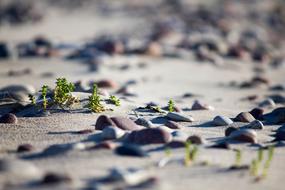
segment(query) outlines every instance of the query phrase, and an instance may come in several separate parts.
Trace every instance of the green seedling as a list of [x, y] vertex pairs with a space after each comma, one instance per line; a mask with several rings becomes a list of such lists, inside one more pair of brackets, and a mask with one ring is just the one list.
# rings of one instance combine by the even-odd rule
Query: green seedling
[[170, 112], [174, 112], [174, 102], [171, 98], [168, 103], [168, 111]]
[[236, 150], [235, 161], [235, 166], [239, 167], [240, 166], [241, 166], [242, 153], [241, 150]]
[[268, 149], [268, 157], [266, 161], [265, 162], [263, 170], [262, 177], [265, 178], [267, 176], [268, 170], [270, 166], [271, 162], [273, 158], [274, 152], [274, 146], [270, 146]]
[[197, 156], [198, 151], [198, 147], [196, 146], [194, 146], [190, 153], [190, 157], [191, 161], [195, 161]]
[[73, 83], [69, 83], [65, 78], [58, 78], [56, 82], [56, 86], [54, 90], [54, 102], [60, 106], [64, 106], [71, 102], [72, 97], [71, 92], [73, 92], [75, 88], [75, 87]]
[[197, 156], [198, 151], [198, 147], [197, 146], [193, 146], [193, 148], [191, 148], [192, 146], [191, 147], [191, 142], [189, 141], [188, 140], [185, 144], [185, 153], [184, 164], [187, 166], [189, 166], [191, 162], [195, 161]]
[[29, 99], [32, 105], [36, 105], [36, 99], [34, 95], [29, 94], [28, 97], [29, 95]]
[[252, 176], [258, 176], [258, 171], [260, 164], [261, 163], [257, 160], [256, 159], [252, 160], [250, 168], [250, 172]]
[[89, 102], [88, 107], [92, 112], [99, 113], [105, 111], [105, 109], [103, 105], [101, 104], [101, 100], [99, 95], [98, 94], [98, 88], [96, 84], [94, 84], [93, 87], [93, 91], [91, 96], [89, 96]]
[[110, 102], [117, 106], [120, 106], [120, 99], [113, 95], [112, 94], [109, 98]]
[[258, 162], [262, 162], [263, 158], [263, 150], [261, 147], [258, 151]]
[[43, 85], [41, 90], [43, 101], [43, 109], [46, 110], [47, 109], [48, 101], [47, 103], [47, 98], [46, 98], [48, 90], [48, 86], [47, 85]]

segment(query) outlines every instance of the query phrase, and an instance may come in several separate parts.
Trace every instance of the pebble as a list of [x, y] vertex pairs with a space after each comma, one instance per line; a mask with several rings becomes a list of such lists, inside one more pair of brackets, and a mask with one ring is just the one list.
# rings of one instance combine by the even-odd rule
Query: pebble
[[173, 121], [168, 120], [165, 124], [165, 126], [170, 128], [171, 129], [180, 129], [183, 127], [177, 123]]
[[233, 119], [236, 121], [241, 122], [251, 122], [255, 120], [255, 118], [248, 112], [242, 112], [236, 116], [237, 117]]
[[138, 130], [142, 128], [135, 123], [135, 122], [128, 118], [124, 117], [120, 117], [116, 116], [118, 117], [112, 117], [110, 118], [115, 124], [118, 128], [125, 130], [131, 130], [129, 131]]
[[241, 142], [257, 143], [257, 134], [254, 130], [250, 129], [240, 129], [242, 130], [237, 130], [232, 132], [228, 137], [229, 139], [234, 140]]
[[154, 126], [154, 124], [150, 121], [143, 118], [140, 118], [136, 119], [135, 123], [142, 126], [149, 128], [153, 128]]
[[18, 122], [17, 116], [15, 114], [10, 113], [3, 115], [0, 119], [0, 123], [13, 124], [17, 124]]
[[46, 173], [41, 182], [41, 184], [53, 184], [64, 183], [68, 183], [72, 181], [72, 178], [70, 176], [62, 174], [54, 173]]
[[12, 159], [6, 160], [7, 159], [4, 159], [0, 160], [0, 174], [3, 173], [4, 173], [12, 177], [13, 178], [17, 177], [24, 178], [31, 178], [38, 177], [41, 173], [39, 169], [33, 164], [30, 162]]
[[202, 104], [200, 101], [196, 100], [195, 100], [193, 104], [191, 109], [194, 110], [214, 110], [214, 107], [211, 106], [206, 104]]
[[115, 127], [105, 127], [102, 132], [101, 134], [101, 138], [105, 140], [118, 139], [122, 137], [122, 135], [123, 137], [125, 133], [122, 129]]
[[33, 94], [32, 95], [36, 93], [36, 88], [35, 90], [34, 86], [30, 85], [11, 85], [4, 87], [0, 89], [0, 92], [4, 92], [10, 94], [23, 93], [27, 95], [29, 94]]
[[276, 106], [275, 102], [270, 98], [269, 98], [265, 100], [260, 103], [259, 104], [260, 107], [267, 107], [272, 108]]
[[165, 147], [174, 148], [184, 148], [185, 146], [185, 141], [179, 140], [174, 140], [170, 142], [165, 145]]
[[191, 144], [198, 144], [196, 145], [204, 144], [204, 141], [200, 136], [196, 135], [191, 135], [193, 136], [189, 136], [187, 139], [187, 142], [191, 142]]
[[269, 113], [264, 115], [263, 118], [264, 116], [265, 121], [271, 124], [280, 124], [285, 123], [285, 107], [279, 107], [281, 108], [277, 108], [273, 110], [273, 111]]
[[264, 128], [264, 126], [262, 122], [258, 120], [255, 120], [253, 121], [246, 126], [247, 127], [253, 129], [260, 129], [260, 130]]
[[108, 116], [104, 115], [100, 115], [96, 121], [95, 128], [97, 130], [102, 130], [106, 127], [112, 126], [116, 126], [115, 124]]
[[225, 132], [225, 136], [228, 136], [233, 132], [239, 129], [235, 128], [236, 127], [229, 127], [227, 128], [226, 128]]
[[275, 137], [274, 141], [285, 141], [285, 125], [284, 125], [280, 127], [279, 127], [276, 132], [274, 136]]
[[164, 130], [160, 128], [146, 128], [148, 129], [143, 129], [138, 131], [134, 131], [129, 134], [128, 139], [129, 142], [137, 144], [162, 144], [170, 142], [172, 138], [171, 134], [165, 130]]
[[25, 152], [29, 152], [35, 149], [34, 148], [31, 144], [22, 144], [18, 146], [17, 151], [19, 153]]
[[226, 126], [232, 124], [233, 122], [230, 118], [223, 116], [217, 115], [219, 116], [216, 116], [213, 120], [213, 124], [216, 126]]
[[136, 145], [135, 145], [126, 144], [122, 145], [116, 148], [115, 151], [118, 155], [127, 156], [141, 157], [145, 157], [149, 155], [143, 150], [143, 149]]
[[255, 119], [260, 120], [261, 120], [264, 112], [265, 111], [261, 108], [255, 108], [253, 109], [249, 112]]
[[96, 83], [99, 89], [100, 88], [112, 88], [112, 89], [117, 87], [118, 86], [116, 82], [111, 80], [105, 79], [106, 80], [101, 80], [96, 82]]
[[230, 144], [226, 142], [220, 142], [216, 144], [215, 144], [209, 147], [211, 148], [226, 149], [231, 149]]
[[188, 122], [192, 122], [195, 120], [191, 117], [193, 116], [187, 116], [181, 113], [173, 112], [168, 112], [166, 116], [167, 117], [172, 120], [175, 121], [181, 121]]
[[267, 96], [275, 102], [275, 103], [280, 104], [284, 104], [285, 102], [285, 97], [279, 94], [274, 94], [269, 96]]

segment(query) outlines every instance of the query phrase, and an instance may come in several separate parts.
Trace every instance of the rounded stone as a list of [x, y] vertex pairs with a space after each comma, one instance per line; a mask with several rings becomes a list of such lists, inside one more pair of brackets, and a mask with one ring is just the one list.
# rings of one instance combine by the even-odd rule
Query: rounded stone
[[3, 115], [0, 119], [0, 123], [13, 124], [17, 124], [18, 122], [17, 116], [15, 114], [10, 113]]
[[175, 112], [168, 112], [166, 116], [167, 117], [172, 120], [175, 121], [191, 122], [195, 121], [194, 120], [191, 116], [187, 116], [181, 113]]
[[216, 126], [226, 126], [232, 124], [233, 122], [230, 118], [223, 116], [218, 116], [220, 115], [216, 116], [213, 120], [213, 124]]
[[146, 128], [148, 129], [143, 129], [138, 131], [134, 131], [129, 134], [128, 139], [129, 142], [139, 144], [163, 144], [171, 141], [172, 137], [171, 134], [160, 128]]
[[112, 120], [115, 125], [116, 126], [121, 129], [126, 130], [131, 130], [129, 131], [138, 130], [142, 128], [135, 123], [135, 122], [128, 118], [124, 117], [111, 117], [110, 119]]
[[203, 140], [200, 136], [196, 135], [191, 135], [193, 136], [189, 136], [187, 139], [187, 142], [191, 142], [193, 144], [197, 144], [198, 145], [203, 144]]
[[181, 129], [182, 128], [181, 125], [180, 125], [177, 123], [173, 121], [169, 121], [169, 119], [165, 124], [165, 126], [171, 129]]
[[108, 117], [105, 115], [100, 115], [96, 121], [95, 128], [97, 130], [102, 130], [106, 127], [112, 126], [116, 126], [114, 122]]
[[165, 145], [165, 147], [174, 148], [184, 148], [185, 146], [185, 142], [180, 140], [174, 140], [170, 142]]
[[241, 142], [257, 143], [257, 135], [255, 131], [250, 129], [241, 129], [243, 130], [238, 130], [234, 131], [229, 135], [229, 139], [235, 140]]
[[225, 136], [228, 136], [233, 132], [239, 129], [235, 128], [236, 127], [229, 127], [227, 128], [226, 128], [225, 132]]
[[138, 146], [136, 145], [131, 145], [125, 144], [127, 145], [123, 145], [116, 148], [115, 151], [118, 155], [127, 156], [141, 157], [145, 157], [148, 156], [146, 152]]
[[263, 116], [264, 110], [261, 108], [255, 108], [253, 109], [249, 112], [254, 118], [258, 120], [262, 119], [262, 114]]
[[260, 129], [260, 130], [264, 128], [264, 126], [262, 122], [258, 120], [255, 120], [253, 121], [249, 124], [247, 126], [248, 128], [255, 129]]
[[255, 118], [248, 112], [240, 112], [242, 113], [238, 114], [234, 120], [240, 122], [251, 122], [255, 120]]
[[210, 106], [211, 105], [204, 104], [197, 100], [195, 100], [193, 104], [191, 109], [194, 110], [214, 110], [214, 107]]
[[135, 123], [137, 124], [145, 127], [150, 128], [154, 127], [153, 123], [150, 121], [143, 118], [140, 118], [136, 119]]
[[21, 144], [23, 145], [19, 145], [17, 149], [17, 152], [20, 153], [25, 152], [29, 152], [33, 150], [35, 148], [30, 144]]
[[115, 127], [108, 127], [104, 128], [101, 134], [101, 138], [105, 140], [118, 139], [122, 137], [125, 133], [122, 129]]
[[72, 178], [70, 176], [61, 174], [53, 173], [46, 173], [41, 182], [43, 184], [51, 184], [64, 183], [68, 183], [72, 181]]

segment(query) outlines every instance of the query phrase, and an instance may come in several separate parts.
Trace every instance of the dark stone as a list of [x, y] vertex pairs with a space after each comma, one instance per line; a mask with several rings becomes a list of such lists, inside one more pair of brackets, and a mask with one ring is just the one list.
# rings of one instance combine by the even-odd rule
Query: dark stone
[[47, 173], [44, 177], [41, 183], [44, 184], [50, 184], [65, 183], [71, 182], [72, 180], [70, 176], [60, 174], [52, 173]]
[[110, 119], [112, 120], [115, 125], [116, 126], [121, 129], [126, 130], [131, 130], [129, 131], [138, 130], [142, 128], [138, 126], [135, 122], [128, 118], [124, 117], [111, 117]]
[[255, 118], [248, 112], [242, 112], [236, 116], [237, 117], [233, 119], [236, 121], [241, 122], [251, 122], [255, 120]]
[[263, 115], [263, 117], [267, 123], [268, 122], [270, 124], [280, 124], [285, 123], [285, 107], [282, 107], [275, 109], [271, 112], [267, 114]]
[[96, 121], [95, 128], [97, 130], [102, 130], [106, 127], [112, 126], [116, 126], [115, 124], [108, 116], [104, 115], [100, 115]]
[[137, 131], [133, 131], [128, 137], [128, 141], [132, 143], [141, 144], [162, 144], [166, 143], [170, 141], [172, 137], [171, 134], [170, 134], [164, 130], [159, 128], [146, 128], [148, 129], [144, 129]]
[[177, 123], [173, 121], [168, 120], [165, 124], [165, 126], [166, 126], [172, 129], [181, 129], [181, 126]]
[[249, 112], [254, 118], [258, 120], [262, 120], [262, 116], [264, 112], [265, 111], [261, 108], [255, 108], [253, 109]]
[[127, 156], [141, 157], [145, 157], [148, 156], [146, 152], [138, 146], [136, 145], [124, 145], [117, 147], [115, 150], [115, 151], [118, 155]]
[[17, 149], [17, 152], [20, 153], [25, 152], [29, 152], [33, 150], [35, 148], [30, 144], [21, 144], [23, 145], [19, 145]]
[[191, 142], [193, 144], [197, 144], [198, 145], [203, 144], [203, 140], [200, 136], [196, 135], [191, 135], [193, 136], [189, 136], [187, 139], [187, 142]]
[[17, 124], [18, 120], [15, 114], [9, 113], [4, 115], [0, 118], [0, 123], [15, 124]]
[[233, 132], [239, 129], [235, 128], [236, 127], [229, 127], [227, 128], [226, 128], [225, 132], [225, 136], [228, 136]]

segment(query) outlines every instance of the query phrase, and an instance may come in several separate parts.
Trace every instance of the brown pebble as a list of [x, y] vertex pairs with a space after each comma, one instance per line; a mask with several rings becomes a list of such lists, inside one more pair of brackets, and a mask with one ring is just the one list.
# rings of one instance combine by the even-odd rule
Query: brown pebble
[[193, 144], [197, 144], [198, 145], [203, 144], [203, 141], [201, 137], [197, 135], [193, 135], [187, 138], [187, 142], [191, 142]]
[[50, 184], [63, 183], [67, 183], [72, 181], [71, 177], [67, 175], [52, 173], [47, 173], [44, 177], [42, 181], [42, 184]]
[[249, 112], [255, 119], [260, 120], [262, 119], [262, 116], [264, 112], [264, 109], [260, 108], [255, 108], [253, 109]]
[[226, 128], [225, 132], [225, 136], [229, 136], [232, 132], [238, 130], [237, 128], [233, 127], [229, 127], [227, 128]]
[[0, 118], [0, 123], [15, 124], [17, 124], [18, 120], [15, 114], [9, 113], [4, 115]]
[[95, 128], [97, 130], [102, 130], [107, 127], [112, 126], [116, 126], [115, 124], [108, 116], [104, 115], [100, 115], [96, 121]]
[[135, 122], [128, 118], [124, 117], [111, 117], [110, 119], [112, 120], [115, 125], [116, 126], [121, 129], [126, 130], [130, 130], [130, 131], [134, 130], [138, 130], [142, 128], [135, 123]]
[[180, 140], [174, 140], [165, 145], [166, 147], [173, 148], [180, 148], [185, 147], [185, 142]]
[[35, 148], [30, 144], [21, 144], [23, 145], [19, 145], [17, 149], [17, 152], [20, 153], [25, 152], [29, 152], [33, 150]]
[[105, 79], [106, 80], [101, 80], [96, 82], [97, 86], [100, 88], [116, 88], [118, 86], [115, 82], [111, 80]]
[[240, 122], [251, 122], [255, 120], [255, 118], [248, 112], [240, 112], [242, 113], [238, 114], [234, 120]]
[[165, 126], [166, 126], [172, 129], [181, 129], [181, 124], [180, 126], [177, 122], [171, 121], [168, 120], [165, 124]]
[[257, 143], [257, 135], [255, 131], [251, 129], [241, 129], [243, 130], [238, 130], [234, 131], [229, 135], [229, 139], [235, 140], [241, 142]]
[[144, 129], [137, 131], [133, 131], [133, 132], [129, 134], [128, 139], [129, 142], [139, 144], [164, 144], [170, 142], [172, 138], [171, 134], [164, 130], [159, 128], [146, 128], [148, 129]]

